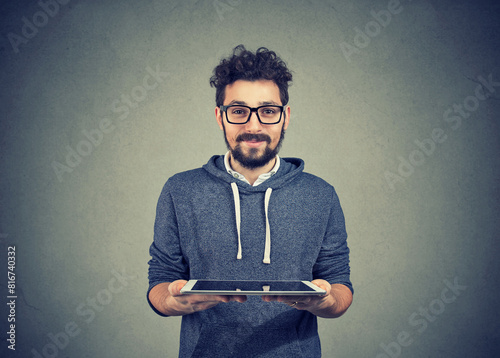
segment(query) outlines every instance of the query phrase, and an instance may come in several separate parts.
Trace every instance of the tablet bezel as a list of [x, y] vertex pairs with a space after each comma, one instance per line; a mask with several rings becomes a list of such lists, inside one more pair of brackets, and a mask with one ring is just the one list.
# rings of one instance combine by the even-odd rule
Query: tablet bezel
[[[325, 295], [326, 291], [313, 284], [312, 282], [299, 280], [227, 280], [206, 280], [190, 279], [180, 291], [183, 294], [217, 295], [257, 295], [264, 296], [262, 295], [285, 296], [310, 296]], [[264, 285], [279, 282], [281, 283], [286, 282], [295, 283], [300, 282], [313, 289], [313, 291], [244, 291], [210, 290], [193, 290], [194, 285], [199, 281], [222, 282], [258, 282]]]

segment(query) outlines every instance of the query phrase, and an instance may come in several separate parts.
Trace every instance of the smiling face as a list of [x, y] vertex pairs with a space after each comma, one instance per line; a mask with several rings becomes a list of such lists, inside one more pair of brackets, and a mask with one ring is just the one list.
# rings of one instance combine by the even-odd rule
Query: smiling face
[[[231, 153], [231, 159], [248, 169], [254, 169], [265, 166], [269, 162], [274, 159], [280, 148], [281, 143], [284, 137], [284, 133], [288, 126], [290, 117], [290, 107], [287, 106], [279, 123], [270, 125], [260, 123], [255, 112], [251, 116], [249, 121], [244, 124], [231, 124], [227, 122], [226, 115], [221, 112], [218, 106], [215, 110], [216, 118], [220, 128], [224, 131], [225, 141]], [[225, 87], [225, 94], [224, 105], [229, 105], [238, 104], [252, 107], [256, 107], [264, 105], [282, 105], [278, 86], [272, 80], [260, 80], [254, 81], [238, 80], [233, 83]]]

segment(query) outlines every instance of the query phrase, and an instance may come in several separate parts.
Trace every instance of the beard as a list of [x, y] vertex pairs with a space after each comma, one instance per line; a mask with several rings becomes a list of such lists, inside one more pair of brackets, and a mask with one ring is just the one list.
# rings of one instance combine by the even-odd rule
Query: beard
[[[243, 133], [236, 138], [236, 146], [232, 149], [227, 139], [225, 127], [223, 123], [223, 132], [226, 145], [231, 154], [234, 159], [247, 169], [253, 170], [264, 166], [276, 157], [280, 149], [285, 136], [284, 122], [280, 134], [280, 138], [275, 148], [271, 149], [269, 146], [271, 139], [268, 135], [262, 134]], [[259, 155], [260, 148], [249, 148], [248, 154], [245, 154], [240, 144], [243, 141], [252, 141], [250, 140], [264, 141], [268, 142], [263, 153]]]

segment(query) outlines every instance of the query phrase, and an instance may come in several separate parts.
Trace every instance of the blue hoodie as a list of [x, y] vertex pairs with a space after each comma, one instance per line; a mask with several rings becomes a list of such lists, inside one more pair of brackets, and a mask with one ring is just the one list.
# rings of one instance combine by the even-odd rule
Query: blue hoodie
[[[158, 201], [153, 244], [149, 250], [152, 258], [149, 262], [149, 292], [156, 284], [183, 279], [255, 280], [304, 280], [323, 279], [331, 283], [343, 284], [351, 289], [348, 246], [343, 213], [334, 188], [323, 180], [304, 171], [304, 161], [294, 158], [282, 158], [278, 172], [258, 186], [252, 186], [229, 175], [224, 168], [224, 156], [214, 156], [201, 168], [176, 174], [167, 181]], [[179, 357], [321, 357], [321, 352], [316, 316], [306, 311], [300, 311], [282, 303], [262, 301], [261, 296], [249, 296], [246, 303], [222, 303], [210, 309], [183, 316], [182, 320]], [[151, 305], [155, 313], [162, 314]]]

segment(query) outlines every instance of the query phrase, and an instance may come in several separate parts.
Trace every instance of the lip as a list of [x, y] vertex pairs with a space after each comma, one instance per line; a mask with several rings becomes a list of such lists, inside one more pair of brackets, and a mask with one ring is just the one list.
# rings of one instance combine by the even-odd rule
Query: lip
[[243, 143], [244, 143], [248, 146], [254, 148], [261, 146], [261, 145], [267, 143], [264, 141], [243, 141]]

